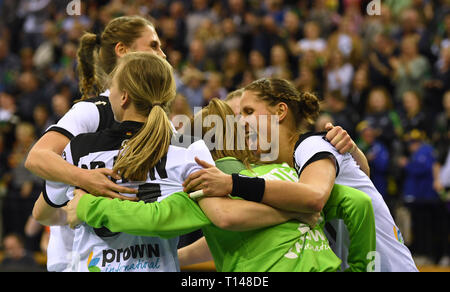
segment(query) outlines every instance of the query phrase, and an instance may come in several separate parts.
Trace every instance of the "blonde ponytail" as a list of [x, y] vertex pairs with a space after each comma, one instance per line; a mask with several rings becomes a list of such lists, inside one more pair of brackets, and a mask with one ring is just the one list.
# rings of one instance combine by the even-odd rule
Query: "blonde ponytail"
[[173, 75], [172, 68], [167, 61], [153, 54], [139, 52], [141, 53], [130, 53], [120, 59], [119, 64], [113, 73], [118, 83], [120, 90], [127, 92], [133, 104], [140, 114], [147, 117], [145, 124], [141, 130], [131, 139], [129, 140], [120, 152], [113, 169], [124, 178], [134, 181], [145, 181], [150, 170], [167, 154], [173, 133], [172, 127], [167, 115], [167, 111], [176, 94], [176, 87]]
[[144, 126], [133, 139], [129, 140], [125, 147], [117, 159], [114, 169], [123, 177], [133, 181], [145, 181], [149, 172], [167, 153], [173, 133], [170, 122], [165, 111], [159, 106], [154, 106], [150, 113]]

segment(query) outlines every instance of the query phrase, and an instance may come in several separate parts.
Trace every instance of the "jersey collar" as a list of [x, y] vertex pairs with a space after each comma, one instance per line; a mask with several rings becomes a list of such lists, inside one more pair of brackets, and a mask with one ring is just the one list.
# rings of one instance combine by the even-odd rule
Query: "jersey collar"
[[132, 121], [125, 121], [121, 123], [116, 123], [112, 126], [111, 130], [116, 133], [122, 136], [129, 137], [131, 138], [133, 136], [143, 127], [144, 123]]

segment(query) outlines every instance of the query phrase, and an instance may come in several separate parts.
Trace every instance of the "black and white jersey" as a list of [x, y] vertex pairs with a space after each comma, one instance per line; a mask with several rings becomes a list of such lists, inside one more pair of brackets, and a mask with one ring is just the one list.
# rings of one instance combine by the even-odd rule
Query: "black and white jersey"
[[[87, 133], [94, 133], [111, 127], [115, 122], [114, 117], [109, 100], [110, 91], [106, 91], [97, 97], [78, 102], [72, 107], [70, 111], [65, 114], [56, 125], [52, 125], [46, 132], [54, 131], [62, 134], [71, 140], [76, 136]], [[72, 258], [72, 250], [74, 231], [67, 226], [50, 226], [50, 233], [47, 260], [47, 270], [54, 272], [70, 271], [67, 269], [71, 266]]]
[[81, 134], [98, 132], [111, 127], [115, 122], [114, 117], [109, 100], [109, 90], [97, 97], [78, 102], [60, 119], [56, 125], [53, 125], [47, 129], [47, 132], [52, 131], [59, 132], [71, 140], [75, 137]]
[[[88, 271], [93, 265], [92, 259], [100, 271], [179, 271], [179, 266], [177, 256], [177, 248], [178, 238], [168, 240], [155, 237], [144, 237], [118, 233], [111, 233], [106, 228], [96, 229], [84, 224], [75, 231], [75, 235], [72, 253], [72, 257], [78, 259], [79, 265], [73, 269], [79, 271]], [[148, 203], [163, 200], [172, 194], [183, 190], [182, 183], [192, 173], [202, 169], [195, 161], [195, 156], [212, 164], [214, 163], [206, 144], [201, 140], [191, 140], [186, 146], [186, 137], [184, 137], [183, 142], [178, 144], [173, 142], [169, 147], [167, 155], [149, 172], [147, 180], [142, 182], [118, 181], [116, 183], [139, 190], [138, 198]], [[68, 144], [63, 154], [64, 158], [71, 164], [87, 169], [106, 168], [112, 169], [123, 143], [137, 133], [143, 124], [134, 122], [124, 122], [101, 132], [77, 136]], [[44, 197], [47, 203], [54, 207], [63, 207], [73, 196], [73, 187], [61, 183], [48, 181], [46, 184]], [[123, 251], [142, 247], [149, 252], [143, 253], [136, 253], [137, 256], [124, 256]], [[115, 261], [109, 260], [115, 254]]]
[[[294, 165], [300, 177], [304, 169], [310, 164], [315, 161], [327, 158], [332, 158], [336, 165], [336, 178], [335, 183], [357, 189], [365, 193], [371, 198], [375, 216], [376, 236], [376, 249], [380, 267], [380, 271], [417, 271], [417, 270], [409, 250], [403, 242], [401, 234], [391, 215], [389, 210], [381, 195], [377, 190], [368, 176], [363, 172], [349, 153], [345, 154], [340, 154], [325, 138], [326, 133], [310, 133], [300, 136], [294, 151]], [[327, 233], [333, 250], [343, 261], [344, 268], [348, 268], [347, 259], [349, 243], [349, 234], [343, 220], [334, 220], [330, 223], [334, 228], [335, 233], [337, 237], [334, 238]]]

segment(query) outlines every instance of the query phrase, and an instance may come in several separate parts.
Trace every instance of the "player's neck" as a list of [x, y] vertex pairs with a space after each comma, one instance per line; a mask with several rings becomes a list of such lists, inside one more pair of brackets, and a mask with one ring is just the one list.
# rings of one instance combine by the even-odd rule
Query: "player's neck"
[[124, 111], [122, 119], [122, 121], [132, 121], [144, 123], [146, 122], [148, 117], [139, 114], [135, 111], [130, 109], [131, 110]]

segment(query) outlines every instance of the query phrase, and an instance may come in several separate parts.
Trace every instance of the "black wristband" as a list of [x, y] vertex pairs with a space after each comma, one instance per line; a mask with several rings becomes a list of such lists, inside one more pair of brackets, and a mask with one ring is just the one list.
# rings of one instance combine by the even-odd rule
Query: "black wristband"
[[233, 184], [231, 196], [237, 196], [242, 198], [248, 201], [258, 202], [258, 203], [262, 201], [264, 195], [265, 189], [265, 181], [263, 178], [242, 176], [236, 173], [232, 174], [232, 178]]

